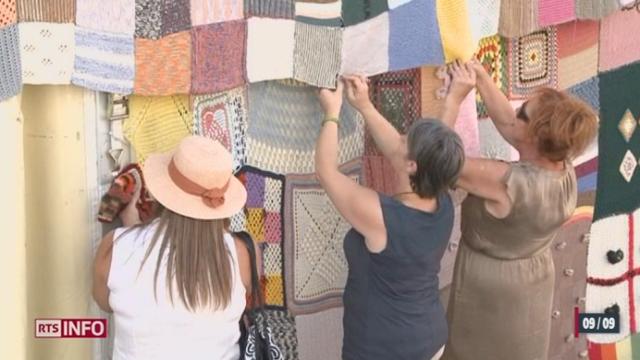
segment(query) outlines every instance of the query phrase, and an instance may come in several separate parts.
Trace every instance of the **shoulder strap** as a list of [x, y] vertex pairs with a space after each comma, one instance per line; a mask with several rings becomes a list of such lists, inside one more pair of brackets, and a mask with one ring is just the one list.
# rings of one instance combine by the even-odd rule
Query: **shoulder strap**
[[246, 247], [248, 251], [250, 259], [251, 277], [251, 288], [252, 292], [251, 297], [251, 308], [255, 309], [263, 306], [263, 299], [261, 291], [260, 281], [257, 269], [256, 252], [255, 245], [253, 240], [250, 234], [244, 231], [232, 233], [234, 236], [242, 241]]

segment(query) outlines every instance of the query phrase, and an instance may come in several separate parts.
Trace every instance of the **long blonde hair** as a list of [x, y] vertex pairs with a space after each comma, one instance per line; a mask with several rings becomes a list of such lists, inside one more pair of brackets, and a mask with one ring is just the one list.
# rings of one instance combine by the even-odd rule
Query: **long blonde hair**
[[[168, 252], [165, 281], [169, 292], [171, 302], [174, 303], [174, 290], [188, 310], [193, 311], [201, 308], [210, 307], [214, 309], [225, 309], [231, 301], [232, 280], [231, 260], [223, 238], [228, 219], [212, 220], [199, 220], [183, 216], [165, 208], [160, 214], [158, 226], [152, 238], [140, 268], [145, 264], [149, 257], [153, 248], [160, 243], [154, 278], [154, 292], [157, 299], [157, 285], [159, 273], [165, 253]], [[174, 280], [177, 288], [174, 289]]]

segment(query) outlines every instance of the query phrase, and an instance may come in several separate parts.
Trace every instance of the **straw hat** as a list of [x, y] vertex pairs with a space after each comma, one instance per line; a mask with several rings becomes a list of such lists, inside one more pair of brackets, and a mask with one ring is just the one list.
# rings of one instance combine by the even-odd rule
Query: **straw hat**
[[200, 136], [189, 136], [182, 140], [174, 151], [163, 154], [154, 154], [148, 157], [144, 164], [143, 172], [148, 189], [156, 200], [169, 209], [177, 213], [191, 218], [207, 220], [227, 218], [238, 212], [245, 204], [247, 197], [247, 192], [243, 185], [232, 173], [232, 156], [219, 142]]

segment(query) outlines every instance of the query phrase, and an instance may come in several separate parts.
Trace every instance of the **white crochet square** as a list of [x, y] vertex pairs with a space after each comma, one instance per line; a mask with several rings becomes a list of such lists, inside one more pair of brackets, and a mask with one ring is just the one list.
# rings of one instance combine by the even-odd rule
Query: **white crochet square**
[[75, 52], [74, 24], [65, 24], [34, 22], [32, 23], [19, 23], [20, 45], [20, 52], [22, 67], [22, 76], [24, 84], [70, 84], [73, 71]]

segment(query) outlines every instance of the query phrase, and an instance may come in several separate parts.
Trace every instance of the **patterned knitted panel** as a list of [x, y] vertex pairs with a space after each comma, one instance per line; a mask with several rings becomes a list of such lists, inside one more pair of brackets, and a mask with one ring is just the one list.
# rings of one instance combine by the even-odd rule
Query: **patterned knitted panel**
[[191, 0], [190, 3], [191, 19], [193, 26], [203, 25], [213, 23], [234, 20], [238, 20], [244, 17], [244, 0]]
[[17, 7], [16, 0], [0, 0], [0, 28], [17, 22]]
[[165, 37], [159, 40], [135, 39], [135, 56], [136, 72], [134, 92], [141, 95], [157, 95], [186, 94], [190, 92], [191, 86], [191, 33], [187, 31]]
[[192, 133], [193, 123], [188, 96], [146, 97], [137, 95], [130, 97], [130, 117], [125, 121], [123, 131], [125, 136], [134, 148], [138, 162], [142, 163], [151, 153], [161, 153], [173, 150], [183, 138]]
[[295, 28], [294, 69], [294, 79], [319, 87], [335, 88], [337, 76], [340, 70], [341, 60], [342, 38], [342, 29], [338, 28], [312, 25], [297, 22]]
[[600, 38], [600, 71], [606, 71], [640, 60], [640, 36], [636, 36], [640, 33], [640, 12], [636, 11], [620, 11], [602, 20]]
[[[247, 164], [268, 171], [281, 174], [298, 173], [314, 173], [314, 152], [317, 135], [320, 130], [323, 114], [316, 95], [316, 89], [305, 85], [291, 85], [283, 82], [272, 81], [253, 84], [249, 87], [249, 121], [247, 133]], [[362, 156], [364, 144], [363, 135], [363, 122], [360, 114], [346, 104], [341, 112], [339, 161], [343, 163]]]
[[20, 61], [19, 36], [19, 32], [17, 23], [4, 28], [0, 28], [0, 102], [16, 95], [22, 90], [21, 66]]
[[[251, 18], [248, 20], [247, 53], [247, 77], [250, 82], [257, 82], [265, 80], [280, 79], [284, 79], [293, 77], [293, 71], [295, 22], [291, 20], [260, 18]], [[278, 41], [273, 41], [273, 39], [278, 39]]]
[[295, 4], [295, 17], [296, 21], [314, 25], [341, 27], [342, 25], [341, 11], [342, 5], [342, 0], [326, 3], [310, 3], [297, 1]]
[[246, 21], [238, 20], [202, 26], [194, 28], [192, 32], [193, 53], [192, 66], [192, 93], [200, 94], [223, 91], [246, 84], [245, 73], [245, 55]]
[[598, 61], [599, 23], [594, 21], [577, 21], [557, 26], [558, 48], [558, 84], [560, 89], [564, 89], [573, 86], [590, 78], [597, 76], [598, 66]]
[[[460, 58], [463, 62], [469, 60], [472, 56], [477, 43], [473, 39], [470, 19], [472, 18], [467, 0], [450, 0], [448, 1], [436, 1], [437, 13], [437, 26], [441, 35], [445, 58], [446, 62], [450, 62]], [[474, 18], [478, 14], [473, 14]]]
[[425, 64], [444, 64], [444, 55], [436, 11], [435, 2], [428, 0], [414, 0], [407, 4], [389, 11], [389, 70], [400, 70], [418, 67]]
[[17, 0], [18, 21], [23, 22], [45, 22], [68, 23], [73, 23], [75, 19], [75, 0]]
[[615, 214], [631, 212], [640, 207], [640, 173], [637, 167], [637, 160], [640, 156], [640, 127], [637, 121], [640, 117], [640, 103], [638, 95], [640, 91], [640, 62], [606, 73], [600, 74], [599, 84], [600, 90], [599, 163], [594, 221]]
[[467, 6], [470, 19], [473, 43], [476, 44], [482, 38], [494, 35], [498, 32], [499, 21], [501, 4], [501, 0], [467, 0]]
[[74, 63], [75, 48], [74, 33], [74, 24], [41, 23], [19, 23], [22, 76], [24, 84], [70, 84]]
[[110, 0], [108, 6], [101, 0], [83, 0], [76, 2], [76, 25], [89, 29], [118, 33], [129, 35], [133, 35], [135, 31], [135, 0]]
[[279, 18], [293, 19], [295, 11], [294, 4], [295, 0], [244, 0], [245, 12], [250, 16], [262, 17]]
[[81, 86], [94, 90], [123, 94], [130, 94], [133, 89], [135, 65], [134, 52], [134, 42], [133, 35], [115, 34], [76, 27], [75, 35], [76, 53], [72, 83]]
[[161, 35], [164, 36], [186, 30], [191, 29], [191, 21], [190, 0], [164, 0], [161, 12], [162, 18]]
[[499, 34], [510, 38], [522, 36], [533, 32], [540, 28], [538, 17], [538, 4], [539, 0], [503, 0], [501, 4], [499, 26]]
[[345, 26], [355, 25], [356, 24], [375, 17], [382, 13], [386, 12], [388, 9], [388, 4], [386, 0], [342, 0], [342, 17]]
[[575, 0], [538, 0], [538, 10], [539, 26], [544, 27], [572, 21], [576, 18], [575, 11]]
[[227, 148], [233, 156], [234, 172], [238, 171], [245, 161], [245, 138], [247, 123], [247, 103], [246, 99], [247, 95], [245, 88], [239, 88], [231, 91], [209, 95], [196, 96], [193, 103], [194, 129], [196, 134], [217, 140]]
[[509, 97], [513, 99], [528, 97], [534, 90], [540, 87], [545, 87], [557, 88], [557, 72], [558, 68], [557, 53], [557, 45], [556, 32], [554, 28], [549, 28], [515, 39], [511, 39], [508, 52], [510, 81], [509, 82]]
[[575, 3], [576, 14], [577, 18], [582, 19], [600, 19], [605, 17], [611, 14], [621, 7], [618, 0], [576, 0]]
[[[507, 54], [508, 40], [498, 35], [494, 35], [480, 40], [478, 49], [475, 56], [488, 72], [494, 82], [504, 94], [507, 92], [508, 82], [508, 67]], [[478, 92], [476, 98], [478, 116], [483, 118], [488, 116], [486, 107]]]
[[163, 0], [135, 0], [135, 36], [138, 38], [159, 39], [162, 35], [162, 8]]
[[389, 14], [386, 12], [374, 18], [352, 26], [346, 27], [343, 32], [343, 40], [341, 74], [353, 74], [357, 73], [367, 75], [373, 75], [383, 73], [389, 70]]
[[[344, 236], [351, 227], [342, 217], [335, 208], [313, 174], [307, 175], [288, 175], [285, 182], [284, 229], [285, 239], [285, 285], [287, 297], [287, 306], [294, 315], [312, 313], [342, 305], [342, 296], [347, 276], [347, 265], [343, 249]], [[343, 165], [341, 171], [356, 181], [362, 181], [361, 165], [358, 161]]]

